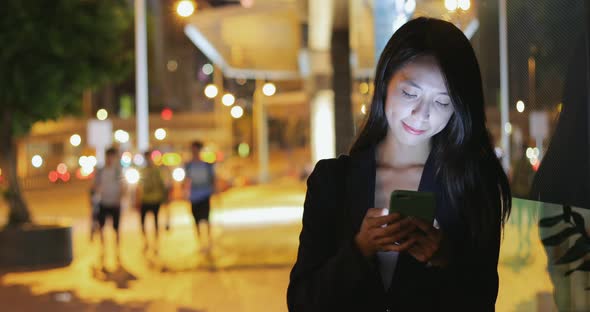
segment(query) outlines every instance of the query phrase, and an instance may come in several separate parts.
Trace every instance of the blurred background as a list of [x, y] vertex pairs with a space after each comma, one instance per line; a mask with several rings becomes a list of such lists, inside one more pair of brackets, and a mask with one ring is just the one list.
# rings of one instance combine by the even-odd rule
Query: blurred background
[[[501, 250], [498, 311], [589, 311], [590, 239], [585, 221], [590, 207], [590, 159], [588, 77], [589, 8], [586, 1], [462, 0], [63, 0], [49, 2], [8, 0], [0, 4], [1, 71], [0, 76], [0, 183], [5, 199], [0, 206], [0, 262], [0, 300], [7, 311], [286, 311], [286, 291], [290, 269], [296, 258], [306, 179], [318, 160], [346, 153], [369, 108], [373, 91], [374, 68], [380, 52], [394, 31], [413, 17], [428, 16], [449, 20], [463, 30], [473, 45], [481, 66], [488, 126], [498, 155], [511, 179], [514, 205]], [[130, 191], [123, 199], [121, 226], [121, 262], [109, 261], [99, 267], [100, 242], [91, 240], [91, 185], [97, 169], [104, 164], [104, 151], [111, 146], [117, 147], [125, 181]], [[218, 192], [212, 199], [211, 221], [213, 248], [207, 253], [200, 252], [189, 204], [183, 197], [184, 164], [190, 160], [190, 144], [197, 139], [205, 143], [200, 159], [214, 165]], [[133, 193], [146, 162], [142, 153], [147, 150], [171, 187], [171, 199], [160, 212], [160, 247], [158, 252], [145, 253]]]

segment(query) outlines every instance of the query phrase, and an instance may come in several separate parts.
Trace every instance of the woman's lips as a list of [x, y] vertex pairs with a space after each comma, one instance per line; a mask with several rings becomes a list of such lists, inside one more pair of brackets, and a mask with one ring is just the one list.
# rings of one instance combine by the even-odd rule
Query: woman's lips
[[426, 132], [426, 130], [420, 130], [413, 128], [405, 123], [406, 122], [402, 122], [403, 128], [408, 132], [411, 134], [416, 135], [420, 135]]

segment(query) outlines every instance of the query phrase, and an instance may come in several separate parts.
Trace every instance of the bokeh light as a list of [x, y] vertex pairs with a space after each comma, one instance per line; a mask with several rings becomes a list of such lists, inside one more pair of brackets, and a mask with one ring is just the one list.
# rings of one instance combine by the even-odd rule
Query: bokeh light
[[242, 117], [244, 112], [243, 108], [239, 106], [233, 106], [230, 112], [233, 118], [238, 119]]
[[246, 143], [240, 143], [238, 147], [238, 154], [239, 156], [244, 158], [249, 156], [250, 154], [250, 146]]
[[125, 167], [129, 167], [131, 165], [132, 161], [132, 154], [129, 152], [124, 152], [121, 157], [121, 162], [120, 160], [121, 166]]
[[214, 69], [214, 68], [211, 64], [207, 63], [208, 64], [204, 64], [202, 68], [203, 73], [205, 73], [207, 75], [211, 75], [213, 73]]
[[99, 109], [97, 112], [96, 117], [97, 115], [97, 119], [102, 120], [106, 120], [108, 117], [108, 111], [107, 113], [106, 109]]
[[182, 161], [182, 157], [177, 153], [165, 153], [162, 157], [162, 163], [167, 166], [176, 166], [180, 165]]
[[57, 173], [61, 174], [59, 175], [64, 175], [67, 171], [68, 169], [66, 165], [67, 164], [61, 163], [59, 165], [58, 163], [57, 169]]
[[162, 128], [157, 128], [154, 133], [154, 137], [158, 140], [164, 140], [166, 138], [167, 134], [166, 130]]
[[192, 15], [194, 13], [195, 9], [195, 5], [192, 1], [188, 0], [181, 0], [183, 1], [179, 1], [176, 7], [176, 13], [182, 17], [188, 17]]
[[271, 96], [275, 94], [276, 92], [276, 86], [272, 83], [268, 82], [263, 85], [263, 89], [262, 90], [264, 95], [269, 96]]
[[31, 160], [33, 167], [38, 168], [40, 168], [42, 166], [43, 162], [43, 158], [39, 155], [34, 155]]
[[184, 180], [186, 175], [185, 170], [182, 168], [176, 168], [175, 170], [174, 168], [172, 175], [174, 180], [178, 182], [180, 182]]
[[143, 166], [145, 163], [145, 159], [143, 155], [139, 153], [137, 154], [135, 154], [133, 158], [133, 163], [137, 166]]
[[235, 102], [235, 98], [232, 94], [228, 93], [227, 93], [223, 95], [222, 99], [222, 103], [226, 106], [232, 106]]
[[455, 11], [457, 9], [458, 5], [458, 1], [456, 0], [445, 0], [444, 2], [445, 8], [449, 11]]
[[136, 184], [138, 183], [140, 179], [140, 175], [138, 170], [134, 168], [130, 168], [126, 170], [124, 174], [126, 181], [130, 184]]
[[208, 84], [210, 85], [207, 85], [204, 91], [205, 95], [209, 98], [213, 98], [217, 96], [218, 94], [218, 90], [216, 86], [212, 84]]
[[127, 143], [129, 140], [129, 133], [123, 130], [120, 129], [115, 131], [114, 136], [115, 140], [120, 143]]
[[81, 136], [77, 134], [73, 134], [70, 138], [70, 143], [71, 145], [76, 147], [80, 145], [81, 143]]

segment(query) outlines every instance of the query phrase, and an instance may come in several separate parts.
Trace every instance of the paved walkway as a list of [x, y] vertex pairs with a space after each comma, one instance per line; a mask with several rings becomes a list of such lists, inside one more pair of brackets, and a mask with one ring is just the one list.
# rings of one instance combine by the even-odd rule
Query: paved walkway
[[[137, 212], [125, 211], [122, 221], [121, 265], [116, 264], [113, 244], [107, 245], [104, 268], [100, 266], [100, 249], [97, 241], [90, 243], [87, 213], [86, 195], [79, 195], [64, 199], [65, 204], [55, 201], [42, 204], [47, 194], [27, 194], [37, 220], [46, 220], [71, 216], [74, 224], [74, 246], [75, 260], [69, 267], [58, 269], [34, 272], [6, 273], [0, 275], [0, 299], [3, 311], [286, 311], [285, 296], [290, 268], [295, 259], [305, 187], [299, 182], [286, 180], [272, 185], [247, 187], [231, 190], [214, 200], [212, 214], [214, 246], [209, 253], [203, 253], [196, 239], [192, 218], [189, 213], [188, 203], [180, 201], [171, 203], [171, 231], [161, 231], [160, 247], [157, 253], [154, 247], [144, 251]], [[85, 194], [69, 190], [68, 194]], [[108, 237], [113, 238], [112, 231]]]

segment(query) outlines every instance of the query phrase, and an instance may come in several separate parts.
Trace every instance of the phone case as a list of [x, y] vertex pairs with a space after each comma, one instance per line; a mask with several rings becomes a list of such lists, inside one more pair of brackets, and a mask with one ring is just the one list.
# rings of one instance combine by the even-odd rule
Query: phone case
[[429, 222], [433, 222], [435, 215], [436, 201], [434, 192], [424, 192], [401, 190], [396, 190], [391, 193], [390, 202], [389, 213], [400, 213], [401, 215], [408, 216], [418, 217]]

